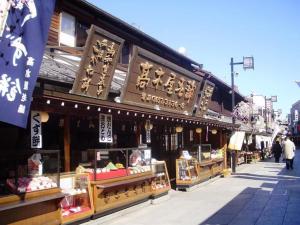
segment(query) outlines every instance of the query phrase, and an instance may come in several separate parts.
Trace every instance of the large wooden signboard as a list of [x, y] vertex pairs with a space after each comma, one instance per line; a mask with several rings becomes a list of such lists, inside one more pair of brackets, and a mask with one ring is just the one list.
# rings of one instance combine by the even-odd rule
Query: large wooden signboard
[[130, 63], [129, 73], [126, 79], [125, 86], [120, 100], [124, 103], [160, 110], [178, 113], [183, 113], [187, 115], [191, 115], [193, 111], [196, 100], [198, 96], [198, 92], [202, 81], [201, 77], [170, 62], [154, 54], [135, 46], [133, 53], [133, 57]]
[[197, 111], [196, 115], [200, 117], [204, 117], [202, 116], [207, 112], [209, 103], [210, 101], [214, 90], [215, 84], [207, 80], [206, 80], [204, 84], [204, 86], [201, 92], [201, 96], [199, 102]]
[[77, 75], [73, 85], [72, 93], [77, 94], [84, 95], [104, 100], [106, 99], [109, 92], [112, 79], [116, 66], [118, 62], [119, 56], [124, 40], [96, 26], [92, 25], [90, 30], [83, 55]]

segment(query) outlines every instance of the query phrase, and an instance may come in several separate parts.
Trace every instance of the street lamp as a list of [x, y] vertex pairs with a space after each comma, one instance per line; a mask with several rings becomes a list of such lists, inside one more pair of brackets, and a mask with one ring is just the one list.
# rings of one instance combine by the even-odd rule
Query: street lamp
[[265, 118], [265, 129], [267, 134], [268, 128], [268, 119], [269, 117], [267, 113], [267, 101], [276, 102], [277, 102], [277, 96], [271, 96], [271, 98], [266, 98], [266, 95], [265, 98], [265, 114], [264, 112]]
[[[243, 57], [243, 61], [241, 62], [234, 62], [234, 60], [231, 56], [231, 60], [230, 64], [231, 68], [231, 86], [232, 104], [232, 113], [234, 110], [235, 105], [235, 101], [234, 82], [234, 65], [243, 65], [244, 70], [250, 69], [254, 69], [254, 59], [251, 55], [251, 57]], [[231, 156], [232, 164], [232, 172], [235, 173], [236, 171], [236, 154], [235, 150], [232, 150]], [[235, 123], [235, 119], [233, 115], [232, 117], [232, 122], [233, 126]]]

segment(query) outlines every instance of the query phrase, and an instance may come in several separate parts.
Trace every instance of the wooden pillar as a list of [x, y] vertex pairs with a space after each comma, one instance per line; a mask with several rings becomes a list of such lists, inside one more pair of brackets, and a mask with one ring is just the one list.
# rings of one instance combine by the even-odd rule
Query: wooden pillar
[[66, 115], [64, 119], [64, 166], [65, 172], [69, 172], [70, 170], [70, 137], [70, 119], [69, 115]]
[[221, 131], [222, 147], [223, 147], [224, 151], [223, 149], [224, 153], [223, 151], [224, 159], [224, 166], [223, 164], [224, 169], [227, 169], [227, 142], [226, 133], [225, 135], [222, 129]]
[[224, 146], [223, 141], [223, 132], [221, 128], [219, 131], [218, 129], [219, 139], [219, 144], [220, 148], [223, 148], [223, 144]]

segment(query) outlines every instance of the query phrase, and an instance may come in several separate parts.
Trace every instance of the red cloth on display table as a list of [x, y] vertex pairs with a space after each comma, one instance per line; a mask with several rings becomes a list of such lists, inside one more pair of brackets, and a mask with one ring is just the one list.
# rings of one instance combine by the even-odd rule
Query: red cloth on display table
[[[102, 180], [115, 178], [125, 176], [127, 176], [127, 172], [126, 169], [119, 169], [117, 170], [112, 170], [108, 172], [104, 172], [98, 173], [96, 175], [96, 180]], [[94, 180], [94, 173], [89, 173], [90, 180]]]

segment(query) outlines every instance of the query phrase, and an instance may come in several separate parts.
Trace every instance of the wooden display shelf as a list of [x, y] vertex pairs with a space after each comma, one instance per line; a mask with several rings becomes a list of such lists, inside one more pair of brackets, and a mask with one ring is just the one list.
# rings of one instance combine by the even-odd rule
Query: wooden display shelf
[[214, 164], [215, 164], [215, 162], [211, 160], [207, 161], [201, 162], [199, 164], [200, 167], [204, 167], [211, 166]]
[[73, 223], [71, 222], [79, 221], [84, 219], [89, 218], [93, 215], [94, 211], [93, 208], [89, 208], [89, 209], [82, 212], [74, 213], [70, 215], [62, 217], [62, 224]]
[[148, 172], [146, 172], [138, 173], [126, 176], [118, 177], [110, 179], [91, 181], [89, 182], [93, 185], [105, 184], [118, 182], [121, 181], [129, 180], [134, 179], [139, 177], [143, 177], [147, 176], [152, 175], [152, 172], [150, 171]]
[[212, 169], [212, 176], [214, 176], [218, 175], [223, 171], [224, 167], [224, 160], [223, 158], [221, 159], [216, 159], [212, 160], [216, 163], [212, 166], [211, 171]]
[[41, 225], [46, 224], [53, 225], [61, 223], [60, 214], [59, 201], [65, 196], [61, 192], [59, 188], [53, 188], [51, 189], [37, 191], [26, 193], [19, 195], [11, 195], [0, 198], [0, 224], [28, 225]]
[[137, 183], [135, 182], [143, 181], [147, 179], [151, 179], [155, 177], [155, 176], [151, 174], [151, 175], [135, 177], [131, 179], [119, 180], [121, 181], [110, 183], [98, 185], [96, 185], [98, 189], [99, 188], [104, 189], [117, 187], [119, 186], [128, 185], [132, 183]]
[[102, 181], [95, 181], [91, 182], [93, 193], [93, 195], [95, 214], [104, 214], [110, 211], [116, 211], [120, 209], [133, 204], [142, 200], [148, 199], [152, 194], [151, 182], [155, 176], [150, 171], [145, 173], [137, 174], [110, 180]]
[[176, 185], [178, 189], [186, 188], [191, 187], [195, 185], [200, 183], [201, 181], [200, 177], [197, 177], [197, 179], [185, 180], [180, 180], [176, 181]]
[[[201, 170], [200, 165], [198, 161], [194, 159], [192, 163], [190, 160], [181, 159], [177, 159], [176, 162], [176, 188], [180, 190], [189, 188], [195, 185], [200, 183], [202, 179], [201, 178], [199, 175]], [[180, 179], [179, 172], [179, 164], [178, 166], [180, 160], [185, 160], [186, 166], [187, 166], [186, 169], [187, 174], [190, 179]], [[192, 168], [191, 165], [189, 164], [193, 164]], [[192, 175], [192, 173], [196, 173]], [[193, 169], [193, 171], [190, 170]]]
[[[170, 179], [169, 181], [169, 176], [167, 168], [165, 161], [157, 161], [156, 164], [151, 165], [153, 166], [155, 175], [152, 186], [152, 192], [153, 192], [151, 198], [157, 198], [164, 195], [168, 194], [168, 193], [171, 188]], [[163, 188], [153, 188], [153, 186], [156, 186], [157, 184], [162, 185], [167, 185]], [[159, 173], [163, 173], [163, 175], [158, 175]], [[155, 167], [160, 167], [160, 169], [159, 169]]]
[[[219, 159], [216, 159], [204, 161], [200, 163], [198, 162], [194, 165], [197, 167], [195, 171], [197, 175], [195, 179], [194, 179], [185, 180], [179, 179], [178, 168], [178, 160], [176, 160], [176, 185], [178, 190], [186, 189], [198, 184], [211, 178], [212, 177], [217, 175], [221, 173], [223, 169], [223, 163], [224, 159]], [[187, 163], [187, 171], [189, 171], [189, 166]]]
[[217, 159], [213, 159], [212, 161], [217, 163], [221, 163], [224, 162], [224, 158], [215, 158]]
[[0, 197], [0, 210], [1, 212], [1, 207], [5, 205], [6, 204], [19, 202], [35, 198], [43, 197], [49, 195], [58, 193], [62, 193], [61, 192], [60, 188], [49, 188], [51, 189], [46, 189], [42, 190], [29, 192], [17, 194], [13, 194], [6, 196]]
[[153, 194], [152, 194], [151, 198], [155, 198], [162, 195], [167, 194], [168, 194], [168, 191], [171, 190], [171, 186], [169, 185], [164, 188], [157, 189], [153, 190]]
[[202, 167], [199, 173], [199, 180], [202, 182], [207, 180], [211, 178], [212, 175], [211, 168], [208, 168], [204, 169]]
[[[68, 173], [70, 174], [65, 174], [61, 175], [61, 179], [66, 178], [78, 178], [83, 181], [81, 182], [86, 182], [87, 188], [87, 192], [85, 193], [76, 194], [72, 195], [74, 198], [78, 197], [84, 200], [81, 206], [81, 208], [82, 206], [85, 210], [74, 213], [72, 213], [66, 216], [61, 215], [61, 218], [62, 224], [65, 224], [74, 222], [86, 219], [91, 217], [94, 213], [94, 207], [92, 194], [92, 190], [89, 179], [89, 174], [87, 173], [82, 173], [78, 174], [72, 173]], [[84, 178], [86, 179], [81, 179]]]

